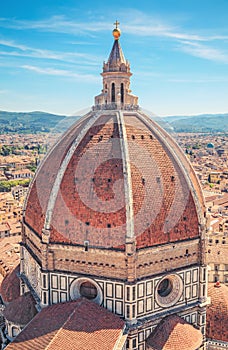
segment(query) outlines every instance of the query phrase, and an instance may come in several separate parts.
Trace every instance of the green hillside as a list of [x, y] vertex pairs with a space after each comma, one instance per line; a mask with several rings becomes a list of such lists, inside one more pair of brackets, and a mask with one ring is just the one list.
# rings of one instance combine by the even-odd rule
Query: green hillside
[[54, 129], [59, 132], [63, 131], [75, 121], [79, 118], [77, 117], [67, 117], [62, 115], [58, 115], [42, 112], [37, 111], [33, 112], [12, 112], [0, 111], [0, 134], [7, 133], [32, 133], [49, 132]]
[[[0, 134], [9, 133], [37, 133], [54, 131], [55, 132], [63, 132], [75, 122], [80, 117], [74, 116], [69, 117], [61, 115], [57, 115], [38, 111], [32, 112], [12, 112], [0, 111]], [[228, 114], [204, 114], [206, 115], [184, 116], [171, 116], [159, 118], [153, 117], [159, 124], [169, 132], [194, 132], [198, 133], [228, 132]]]
[[176, 132], [194, 132], [199, 133], [204, 132], [202, 133], [215, 132], [228, 132], [228, 114], [204, 114], [206, 115], [186, 116], [172, 116], [163, 118], [172, 128]]

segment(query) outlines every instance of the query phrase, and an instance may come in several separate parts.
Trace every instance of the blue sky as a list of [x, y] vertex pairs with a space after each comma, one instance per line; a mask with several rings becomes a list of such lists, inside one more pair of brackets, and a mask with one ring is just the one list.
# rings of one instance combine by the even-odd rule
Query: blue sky
[[100, 74], [102, 70], [103, 61], [108, 58], [113, 42], [112, 32], [114, 20], [119, 19], [122, 34], [120, 41], [126, 58], [130, 61], [133, 74], [131, 84], [132, 92], [139, 96], [139, 105], [159, 115], [183, 115], [207, 113], [228, 113], [228, 0], [181, 0], [119, 1], [37, 0], [8, 0], [0, 2], [0, 110], [17, 111], [30, 111], [37, 110], [70, 115], [82, 109], [93, 105], [93, 97], [100, 93], [102, 83]]

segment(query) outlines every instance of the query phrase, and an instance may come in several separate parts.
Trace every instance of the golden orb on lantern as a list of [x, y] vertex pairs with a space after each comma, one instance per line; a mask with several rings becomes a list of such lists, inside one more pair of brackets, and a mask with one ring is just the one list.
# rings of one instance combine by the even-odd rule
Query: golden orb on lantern
[[121, 34], [121, 32], [119, 28], [115, 28], [113, 31], [113, 36], [115, 40], [118, 40]]
[[121, 32], [119, 28], [118, 27], [119, 23], [116, 19], [116, 22], [113, 24], [117, 27], [113, 30], [113, 33], [112, 31], [115, 40], [118, 40], [121, 34]]

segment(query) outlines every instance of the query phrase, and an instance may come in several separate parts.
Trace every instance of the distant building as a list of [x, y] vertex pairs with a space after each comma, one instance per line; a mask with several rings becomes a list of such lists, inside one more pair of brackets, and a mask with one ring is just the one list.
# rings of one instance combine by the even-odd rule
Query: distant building
[[219, 156], [220, 156], [224, 155], [225, 151], [225, 150], [226, 149], [220, 148], [216, 150]]
[[13, 188], [12, 186], [11, 192], [15, 200], [19, 200], [24, 197], [27, 191], [27, 188], [26, 188], [22, 186], [14, 186]]
[[6, 171], [5, 174], [6, 175], [8, 179], [31, 179], [33, 177], [33, 173], [29, 170], [28, 169], [24, 169], [22, 170], [16, 170]]
[[10, 227], [8, 223], [4, 223], [6, 224], [0, 224], [0, 238], [8, 237], [10, 234]]
[[221, 173], [219, 172], [212, 172], [209, 174], [208, 181], [211, 183], [217, 183], [219, 182], [221, 177]]

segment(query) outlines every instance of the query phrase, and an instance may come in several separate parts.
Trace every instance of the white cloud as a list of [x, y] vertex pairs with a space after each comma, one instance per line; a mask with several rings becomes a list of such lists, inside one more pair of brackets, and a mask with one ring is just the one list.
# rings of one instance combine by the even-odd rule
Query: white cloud
[[212, 77], [210, 78], [169, 78], [168, 80], [169, 82], [180, 83], [192, 83], [201, 84], [216, 83], [220, 82], [221, 83], [228, 82], [228, 78], [222, 77]]
[[8, 47], [19, 50], [17, 51], [0, 51], [0, 54], [7, 56], [7, 55], [12, 56], [31, 57], [43, 59], [48, 59], [64, 61], [74, 63], [77, 59], [84, 63], [97, 64], [99, 58], [93, 55], [88, 54], [84, 53], [74, 52], [59, 52], [43, 49], [39, 49], [20, 44], [10, 40], [0, 40], [0, 45], [3, 46]]
[[21, 30], [30, 29], [34, 29], [44, 31], [48, 31], [52, 32], [72, 34], [77, 35], [81, 33], [87, 33], [91, 32], [93, 33], [98, 31], [107, 30], [111, 24], [103, 21], [99, 22], [100, 21], [94, 22], [82, 22], [74, 20], [71, 20], [62, 14], [61, 16], [53, 16], [47, 19], [34, 21], [26, 20], [14, 20], [16, 19], [9, 20], [4, 18], [0, 19], [0, 25], [4, 27]]
[[219, 49], [207, 46], [202, 44], [203, 43], [199, 43], [188, 41], [180, 41], [181, 44], [179, 48], [180, 49], [184, 52], [192, 55], [197, 57], [213, 61], [223, 62], [224, 63], [228, 63], [228, 54], [225, 52]]
[[[130, 9], [126, 11], [127, 15], [121, 26], [125, 32], [138, 36], [158, 36], [176, 39], [180, 39], [198, 41], [228, 40], [228, 35], [222, 35], [218, 34], [212, 35], [201, 35], [197, 33], [189, 33], [184, 31], [183, 28], [179, 28], [175, 25], [169, 25], [165, 21], [136, 10]], [[0, 26], [20, 30], [33, 29], [43, 31], [70, 34], [77, 36], [81, 34], [93, 35], [95, 33], [110, 30], [110, 21], [107, 21], [107, 15], [106, 19], [98, 20], [99, 16], [95, 17], [89, 21], [83, 21], [73, 20], [64, 15], [54, 16], [46, 19], [33, 21], [29, 20], [21, 20], [1, 18], [0, 21]], [[120, 12], [119, 17], [123, 18], [123, 12]]]
[[[121, 27], [125, 33], [129, 33], [137, 37], [157, 37], [166, 39], [170, 41], [174, 48], [193, 56], [199, 57], [203, 59], [227, 63], [227, 54], [221, 50], [223, 49], [206, 46], [203, 44], [226, 42], [228, 39], [228, 35], [222, 35], [219, 33], [205, 35], [206, 29], [203, 34], [193, 31], [189, 32], [176, 25], [171, 25], [162, 19], [151, 16], [136, 10], [130, 9], [126, 11], [127, 15], [124, 19], [123, 12], [118, 15], [122, 18], [123, 25]], [[105, 19], [98, 16], [94, 16], [88, 21], [73, 20], [65, 15], [55, 16], [42, 20], [33, 21], [29, 20], [4, 19], [0, 19], [0, 26], [23, 30], [35, 30], [69, 34], [79, 38], [82, 35], [93, 36], [95, 33], [110, 30], [110, 23], [107, 19], [109, 15], [108, 13]], [[0, 40], [0, 44], [20, 50], [22, 56], [23, 54], [32, 57], [59, 60], [74, 63], [78, 58], [85, 64], [86, 61], [92, 64], [102, 61], [102, 58], [82, 53], [62, 52], [56, 52], [48, 50], [37, 49], [16, 43], [12, 41]], [[19, 55], [12, 51], [9, 55]], [[175, 48], [175, 43], [182, 43]], [[81, 41], [81, 45], [86, 42]], [[7, 55], [5, 51], [2, 55]]]
[[16, 43], [14, 41], [10, 40], [6, 40], [0, 39], [0, 45], [4, 46], [18, 49], [24, 51], [28, 50], [28, 47], [27, 46]]
[[175, 39], [182, 39], [198, 41], [202, 41], [207, 40], [207, 39], [203, 37], [196, 34], [192, 34], [176, 32], [173, 28], [162, 24], [156, 25], [148, 23], [144, 25], [137, 24], [139, 25], [132, 25], [132, 24], [124, 26], [126, 32], [134, 35], [145, 36], [154, 36], [170, 38]]
[[20, 67], [22, 68], [40, 74], [50, 75], [55, 76], [61, 76], [66, 77], [73, 78], [80, 81], [96, 81], [96, 82], [101, 79], [95, 75], [87, 74], [80, 74], [67, 70], [51, 68], [45, 68], [34, 66], [28, 65], [24, 65]]

